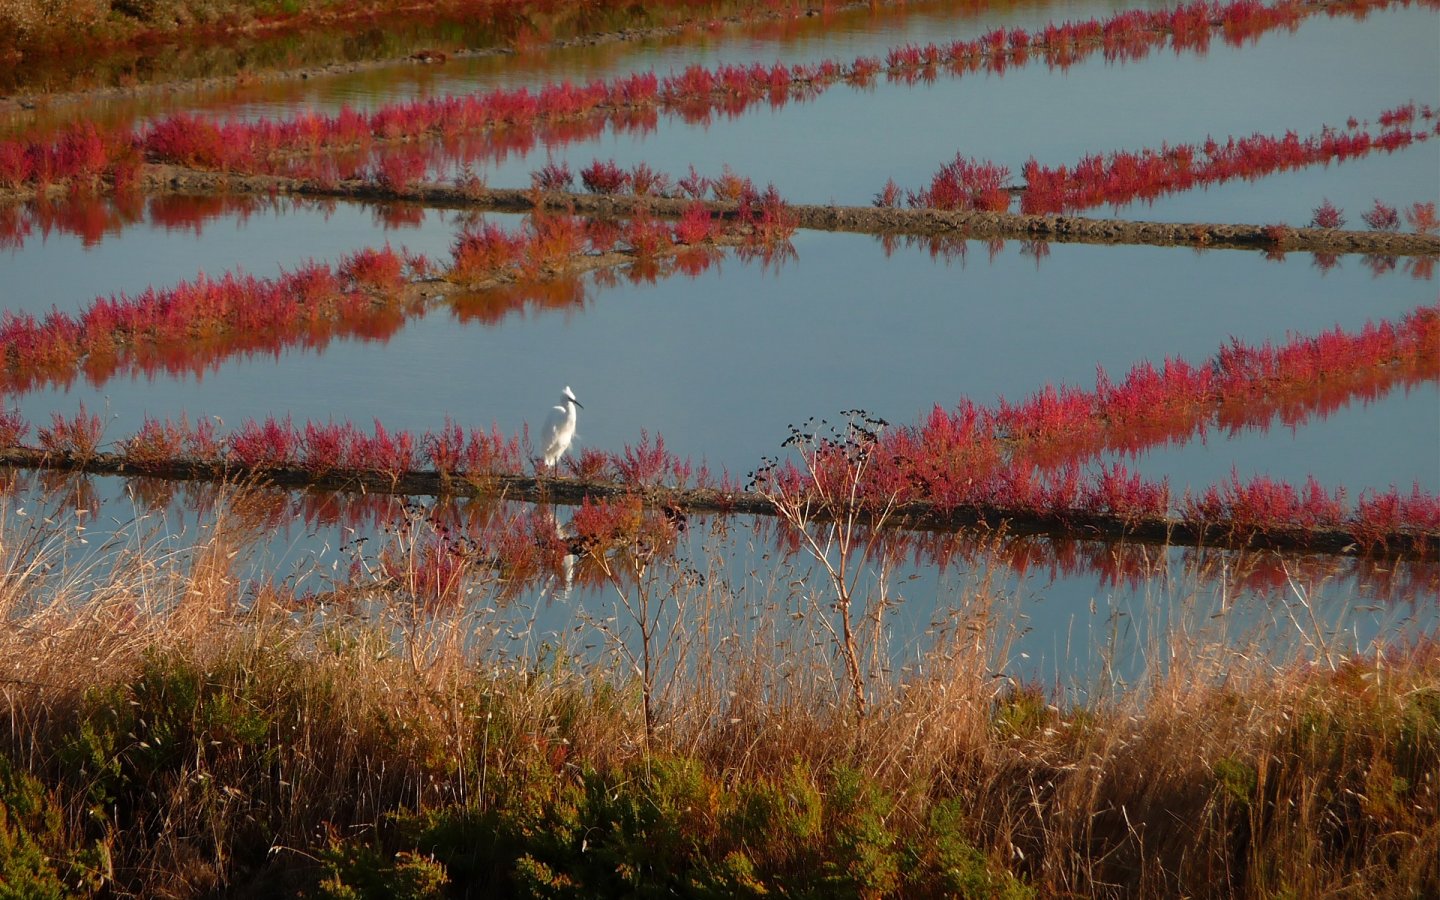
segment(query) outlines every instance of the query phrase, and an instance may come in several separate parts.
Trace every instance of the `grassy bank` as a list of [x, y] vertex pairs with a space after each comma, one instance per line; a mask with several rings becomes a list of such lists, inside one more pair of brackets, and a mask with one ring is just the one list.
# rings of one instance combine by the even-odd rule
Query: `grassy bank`
[[995, 676], [1017, 622], [1009, 600], [978, 574], [911, 664], [892, 670], [884, 619], [891, 602], [882, 564], [857, 551], [841, 564], [846, 610], [833, 603], [836, 583], [731, 585], [720, 570], [667, 565], [664, 547], [594, 551], [616, 597], [613, 618], [575, 605], [573, 641], [543, 642], [499, 625], [500, 583], [469, 584], [470, 601], [440, 610], [415, 602], [421, 555], [392, 557], [395, 574], [377, 587], [316, 597], [243, 580], [237, 567], [261, 517], [242, 494], [226, 498], [204, 540], [190, 547], [126, 536], [91, 552], [72, 524], [35, 524], [12, 505], [0, 536], [5, 576], [0, 583], [0, 685], [5, 723], [0, 743], [0, 885], [27, 897], [84, 894], [171, 896], [304, 894], [319, 897], [516, 895], [871, 896], [1422, 896], [1440, 891], [1440, 662], [1434, 641], [1354, 658], [1315, 641], [1303, 660], [1269, 661], [1257, 645], [1218, 646], [1176, 634], [1156, 655], [1167, 663], [1136, 688], [1061, 707], [1043, 691]]

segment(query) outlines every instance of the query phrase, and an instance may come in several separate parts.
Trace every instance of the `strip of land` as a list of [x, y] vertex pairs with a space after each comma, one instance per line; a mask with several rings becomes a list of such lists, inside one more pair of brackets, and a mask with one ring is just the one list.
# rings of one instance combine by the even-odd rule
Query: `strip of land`
[[[1413, 233], [1215, 223], [1169, 223], [1110, 218], [888, 207], [792, 204], [787, 207], [799, 228], [885, 235], [948, 236], [965, 239], [1003, 239], [1110, 245], [1123, 244], [1320, 253], [1354, 253], [1400, 256], [1440, 256], [1440, 235]], [[643, 213], [664, 218], [679, 218], [695, 201], [686, 198], [489, 188], [469, 189], [435, 183], [419, 183], [399, 190], [364, 178], [326, 185], [314, 180], [280, 176], [228, 174], [173, 166], [155, 166], [146, 168], [143, 184], [150, 192], [284, 194], [372, 201], [413, 201], [437, 207], [525, 213], [536, 209], [561, 210], [584, 216], [625, 217]], [[734, 202], [702, 201], [714, 216], [733, 219], [740, 207]]]
[[[496, 473], [469, 477], [430, 470], [413, 470], [395, 474], [366, 470], [332, 470], [319, 472], [296, 465], [252, 470], [233, 464], [178, 459], [139, 466], [121, 454], [98, 452], [84, 457], [22, 448], [0, 449], [0, 466], [83, 472], [90, 474], [157, 477], [176, 480], [227, 481], [259, 477], [279, 487], [359, 493], [381, 493], [410, 496], [504, 496], [512, 500], [569, 504], [637, 496], [648, 506], [696, 513], [777, 514], [773, 502], [759, 492], [710, 488], [683, 489], [561, 477]], [[1247, 528], [1230, 522], [1202, 522], [1171, 518], [1138, 518], [1068, 510], [1047, 513], [968, 504], [945, 509], [928, 502], [910, 502], [889, 510], [886, 519], [897, 527], [933, 529], [1004, 528], [1009, 534], [1045, 534], [1084, 539], [1119, 539], [1158, 544], [1370, 555], [1382, 558], [1422, 559], [1440, 556], [1440, 533], [1397, 530], [1362, 544], [1349, 530], [1288, 527]], [[873, 519], [877, 511], [862, 507], [853, 512], [860, 520]], [[825, 510], [819, 510], [815, 518], [826, 518]]]

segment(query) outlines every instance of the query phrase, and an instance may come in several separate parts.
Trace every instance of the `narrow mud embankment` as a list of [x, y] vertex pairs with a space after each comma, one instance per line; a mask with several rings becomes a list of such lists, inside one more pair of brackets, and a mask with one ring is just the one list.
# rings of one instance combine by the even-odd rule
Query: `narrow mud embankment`
[[[396, 476], [371, 470], [331, 470], [320, 472], [294, 466], [249, 470], [236, 465], [182, 460], [138, 466], [120, 454], [99, 452], [83, 458], [24, 448], [0, 449], [0, 466], [191, 481], [237, 481], [254, 478], [278, 487], [364, 494], [389, 494], [405, 496], [500, 496], [512, 500], [573, 505], [588, 501], [638, 496], [645, 505], [685, 512], [776, 516], [772, 502], [756, 492], [640, 486], [620, 482], [498, 473], [474, 477], [452, 476], [430, 470], [411, 470]], [[894, 528], [948, 530], [964, 528], [1001, 529], [1012, 535], [1045, 535], [1078, 540], [1122, 540], [1163, 545], [1367, 556], [1371, 558], [1424, 560], [1440, 557], [1440, 532], [1397, 531], [1378, 536], [1364, 546], [1346, 529], [1269, 528], [1263, 531], [1237, 528], [1229, 522], [1200, 522], [1169, 518], [1138, 519], [1074, 511], [1048, 513], [975, 505], [946, 509], [917, 501], [894, 509], [887, 518]]]
[[[792, 205], [788, 208], [799, 228], [862, 233], [985, 239], [991, 238], [1113, 245], [1122, 244], [1256, 250], [1275, 252], [1357, 253], [1396, 256], [1440, 256], [1440, 235], [1403, 232], [1366, 231], [1218, 223], [1171, 223], [1058, 215], [1038, 215], [865, 206]], [[524, 212], [539, 208], [567, 211], [578, 215], [627, 217], [642, 212], [665, 218], [678, 218], [694, 201], [684, 198], [484, 188], [471, 191], [436, 183], [420, 183], [398, 191], [366, 179], [329, 184], [281, 176], [228, 174], [171, 166], [150, 166], [142, 182], [147, 191], [185, 193], [288, 193], [308, 196], [379, 201], [414, 201], [442, 207]], [[705, 201], [706, 208], [719, 217], [733, 217], [737, 211], [736, 203]]]

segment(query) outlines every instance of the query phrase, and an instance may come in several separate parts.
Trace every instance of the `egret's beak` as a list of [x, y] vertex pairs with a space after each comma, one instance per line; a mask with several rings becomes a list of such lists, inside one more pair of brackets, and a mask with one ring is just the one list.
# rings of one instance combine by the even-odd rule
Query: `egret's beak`
[[580, 408], [584, 408], [582, 404], [577, 400], [571, 399], [571, 403], [572, 401], [576, 406]]

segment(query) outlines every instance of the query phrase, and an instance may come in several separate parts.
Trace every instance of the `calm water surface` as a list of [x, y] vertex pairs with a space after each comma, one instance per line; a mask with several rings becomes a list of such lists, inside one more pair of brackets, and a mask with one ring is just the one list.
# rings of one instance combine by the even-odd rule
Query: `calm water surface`
[[[548, 159], [568, 162], [576, 172], [596, 158], [647, 164], [678, 176], [691, 165], [708, 175], [727, 165], [761, 183], [774, 182], [791, 201], [867, 204], [890, 177], [905, 189], [919, 189], [956, 152], [1004, 164], [1016, 175], [1031, 156], [1048, 165], [1069, 165], [1090, 154], [1261, 133], [1310, 135], [1353, 118], [1372, 122], [1381, 111], [1408, 101], [1440, 106], [1440, 56], [1433, 51], [1440, 11], [1417, 6], [1372, 13], [1364, 19], [1312, 17], [1293, 33], [1275, 32], [1237, 48], [1216, 39], [1207, 53], [1156, 51], [1140, 62], [1111, 63], [1094, 56], [1062, 72], [1037, 62], [999, 74], [941, 75], [928, 86], [881, 82], [866, 90], [839, 85], [813, 100], [692, 126], [666, 116], [653, 134], [608, 134], [576, 143], [491, 154], [482, 151], [470, 162], [495, 186], [523, 186]], [[796, 62], [879, 53], [898, 44], [972, 37], [999, 25], [1027, 27], [1109, 14], [1118, 7], [1107, 3], [1025, 5], [980, 14], [948, 4], [927, 4], [905, 13], [857, 11], [793, 23], [793, 30], [759, 38], [730, 30], [701, 40], [675, 40], [463, 61], [439, 67], [408, 66], [266, 88], [275, 98], [248, 102], [243, 95], [208, 99], [199, 106], [229, 115], [284, 117], [302, 110], [334, 111], [344, 105], [365, 108], [397, 100], [566, 79], [583, 80], [651, 69], [662, 74], [696, 63]], [[1440, 141], [1433, 140], [1405, 151], [1121, 207], [1125, 216], [1171, 220], [1305, 224], [1325, 197], [1348, 211], [1352, 228], [1376, 197], [1396, 206], [1440, 198]], [[875, 153], [873, 134], [906, 135]], [[431, 175], [450, 178], [458, 168], [454, 161], [436, 167]]]
[[[51, 410], [107, 409], [115, 436], [136, 431], [143, 416], [218, 416], [233, 427], [247, 418], [382, 420], [388, 428], [435, 429], [449, 416], [474, 426], [495, 423], [508, 434], [538, 423], [568, 383], [584, 403], [576, 445], [616, 451], [639, 441], [642, 429], [663, 435], [670, 450], [740, 475], [777, 450], [789, 426], [858, 406], [900, 425], [918, 422], [937, 403], [949, 408], [965, 395], [983, 403], [1021, 399], [1051, 383], [1093, 388], [1097, 365], [1117, 379], [1140, 361], [1177, 357], [1201, 364], [1233, 337], [1255, 343], [1398, 316], [1435, 300], [1434, 285], [1396, 273], [1379, 279], [1357, 264], [1323, 274], [1299, 255], [1279, 264], [1249, 252], [1057, 245], [1040, 262], [1009, 243], [993, 258], [979, 244], [962, 260], [933, 259], [918, 246], [887, 253], [879, 241], [862, 235], [800, 233], [796, 258], [778, 269], [728, 258], [701, 276], [594, 289], [557, 304], [525, 304], [498, 318], [474, 318], [465, 304], [413, 321], [384, 344], [339, 340], [321, 352], [297, 350], [221, 362], [201, 381], [123, 377], [101, 384], [39, 390], [16, 400], [31, 421], [48, 421]], [[1293, 478], [1314, 470], [1356, 490], [1417, 480], [1428, 490], [1440, 489], [1436, 460], [1440, 420], [1433, 385], [1337, 412], [1322, 440], [1307, 441], [1280, 428], [1264, 438], [1212, 442], [1157, 469], [1183, 482], [1238, 468]]]
[[[1275, 665], [1295, 658], [1314, 659], [1318, 642], [1341, 654], [1381, 643], [1404, 643], [1434, 631], [1440, 618], [1433, 594], [1390, 596], [1384, 585], [1327, 561], [1290, 560], [1294, 586], [1281, 590], [1247, 586], [1248, 559], [1236, 555], [1149, 549], [1148, 577], [1121, 583], [1084, 567], [1048, 567], [1042, 545], [1036, 561], [1019, 568], [1009, 553], [964, 552], [941, 568], [924, 558], [896, 564], [885, 576], [890, 606], [887, 653], [892, 673], [913, 668], [941, 625], [964, 623], [989, 596], [988, 614], [997, 634], [993, 671], [1072, 695], [1142, 681], [1146, 674], [1164, 668], [1172, 638], [1183, 648], [1202, 641], [1262, 650]], [[1, 497], [9, 533], [18, 537], [33, 527], [48, 535], [49, 561], [63, 571], [85, 571], [102, 580], [108, 564], [121, 551], [184, 552], [209, 538], [214, 526], [213, 505], [141, 502], [119, 478], [65, 479], [49, 492], [27, 477]], [[823, 591], [824, 578], [804, 555], [789, 557], [775, 547], [772, 522], [692, 516], [673, 563], [660, 568], [659, 585], [669, 584], [675, 573], [689, 568], [706, 574], [704, 589], [719, 597], [720, 614], [744, 632], [765, 617], [797, 623], [788, 614], [808, 611], [813, 599], [802, 585]], [[614, 616], [623, 628], [627, 618], [611, 587], [566, 586], [562, 569], [498, 598], [494, 586], [476, 585], [469, 604], [476, 621], [501, 633], [499, 652], [531, 660], [543, 645], [570, 647], [580, 660], [595, 659], [606, 645], [592, 623]], [[246, 582], [281, 582], [297, 589], [324, 592], [344, 580], [352, 559], [372, 568], [392, 528], [315, 524], [282, 515], [258, 545], [239, 558], [238, 572]], [[879, 569], [867, 563], [857, 583], [864, 592], [877, 591]], [[76, 514], [74, 490], [82, 486], [84, 514]], [[1097, 547], [1082, 551], [1103, 559], [1110, 551]], [[553, 513], [563, 522], [570, 510], [558, 507]]]
[[[1111, 65], [1094, 58], [1064, 73], [1033, 65], [999, 77], [979, 75], [914, 87], [881, 82], [868, 91], [839, 86], [814, 101], [755, 111], [702, 128], [667, 119], [650, 135], [612, 134], [545, 152], [542, 147], [481, 172], [495, 185], [524, 185], [550, 155], [578, 170], [596, 158], [614, 158], [627, 166], [641, 161], [677, 175], [693, 164], [702, 173], [717, 174], [725, 164], [763, 184], [772, 180], [790, 200], [866, 204], [891, 176], [906, 188], [918, 188], [957, 151], [1019, 167], [1031, 154], [1049, 164], [1072, 162], [1085, 153], [1290, 129], [1305, 135], [1354, 115], [1364, 118], [1409, 99], [1431, 102], [1440, 78], [1440, 57], [1432, 52], [1440, 11], [1412, 7], [1374, 14], [1359, 22], [1347, 18], [1307, 20], [1294, 34], [1271, 34], [1254, 46], [1231, 48], [1217, 42], [1208, 55], [1157, 53], [1140, 63]], [[388, 240], [442, 258], [450, 245], [448, 214], [413, 210], [408, 223], [350, 204], [281, 204], [248, 214], [211, 220], [201, 233], [134, 216], [87, 222], [82, 234], [36, 228], [21, 240], [0, 241], [0, 262], [7, 275], [3, 306], [12, 310], [72, 309], [110, 291], [130, 292], [240, 265], [257, 275]], [[1397, 206], [1440, 197], [1439, 138], [1394, 154], [1193, 191], [1117, 210], [1128, 217], [1187, 221], [1307, 222], [1314, 207], [1327, 198], [1346, 211], [1351, 228], [1376, 197]], [[948, 20], [937, 15], [875, 19], [901, 31], [885, 37], [921, 39]], [[874, 134], [905, 134], [876, 153]], [[735, 45], [719, 42], [707, 51], [730, 57]], [[1035, 15], [1058, 15], [1053, 7], [1034, 7]], [[851, 35], [873, 35], [859, 23]]]
[[438, 261], [447, 261], [456, 225], [453, 213], [418, 207], [372, 207], [354, 203], [284, 199], [243, 212], [223, 212], [212, 218], [187, 209], [180, 225], [166, 225], [167, 218], [142, 214], [129, 225], [119, 221], [110, 229], [80, 233], [54, 228], [47, 234], [37, 227], [16, 246], [0, 249], [0, 263], [6, 278], [0, 309], [43, 314], [53, 307], [69, 313], [85, 308], [97, 297], [124, 293], [132, 296], [150, 287], [164, 288], [204, 273], [214, 276], [236, 269], [267, 278], [311, 260], [338, 263], [344, 255], [365, 247], [404, 247]]
[[[913, 86], [882, 81], [867, 89], [837, 86], [816, 98], [772, 110], [762, 104], [742, 115], [693, 126], [667, 116], [651, 134], [608, 133], [594, 139], [504, 155], [503, 161], [479, 168], [493, 185], [524, 186], [547, 160], [567, 162], [575, 173], [595, 159], [612, 159], [627, 167], [641, 161], [677, 176], [692, 165], [703, 174], [717, 174], [725, 164], [761, 184], [773, 181], [790, 201], [866, 205], [891, 177], [904, 189], [918, 189], [958, 153], [1007, 165], [1016, 176], [1029, 157], [1049, 165], [1073, 164], [1085, 155], [1251, 135], [1316, 134], [1327, 125], [1342, 128], [1351, 115], [1364, 122], [1407, 101], [1436, 104], [1440, 59], [1433, 51], [1440, 11], [1415, 7], [1373, 14], [1362, 21], [1345, 18], [1307, 20], [1293, 33], [1275, 32], [1239, 49], [1216, 43], [1208, 54], [1157, 52], [1139, 63], [1111, 64], [1095, 56], [1064, 72], [1033, 64], [999, 76], [978, 74]], [[1178, 195], [1151, 209], [1132, 207], [1126, 215], [1177, 220], [1305, 222], [1324, 196], [1351, 210], [1352, 226], [1376, 196], [1394, 205], [1440, 197], [1440, 139], [1399, 152], [1309, 171], [1299, 178], [1259, 180], [1224, 190]], [[875, 134], [904, 135], [876, 153]], [[434, 174], [448, 178], [456, 169], [444, 166]]]

